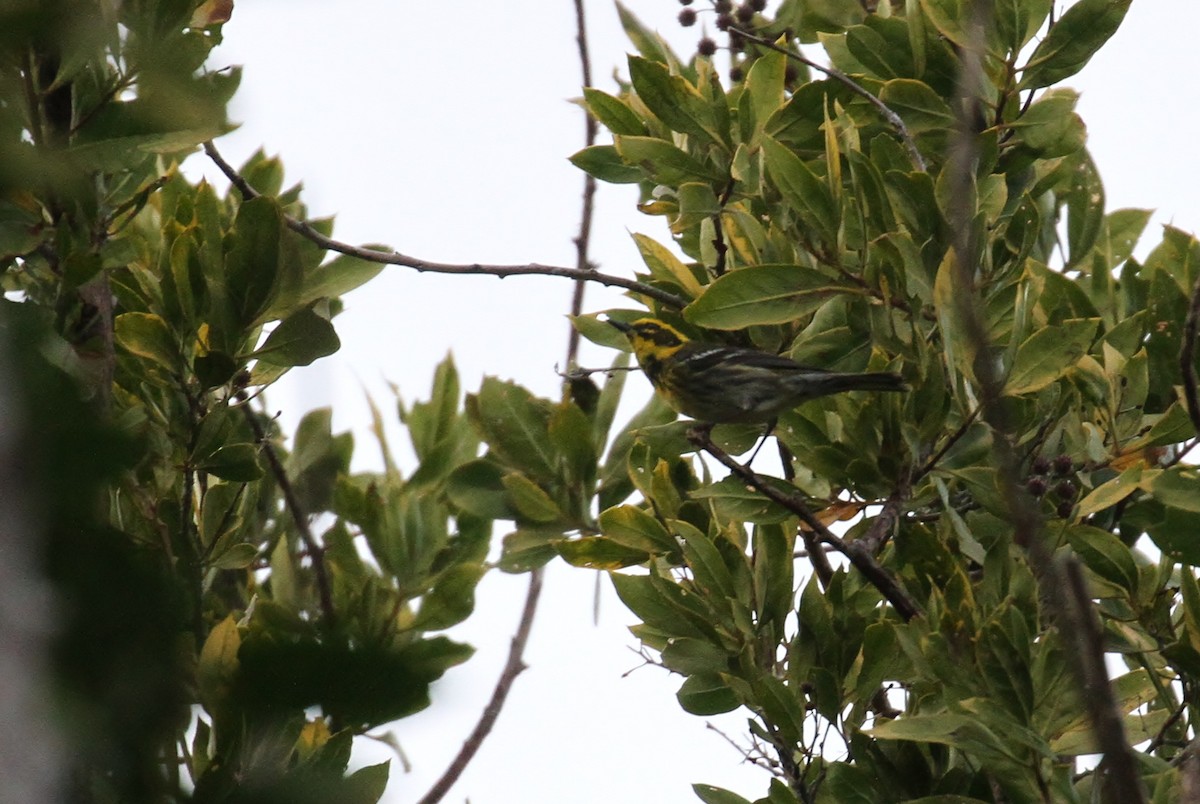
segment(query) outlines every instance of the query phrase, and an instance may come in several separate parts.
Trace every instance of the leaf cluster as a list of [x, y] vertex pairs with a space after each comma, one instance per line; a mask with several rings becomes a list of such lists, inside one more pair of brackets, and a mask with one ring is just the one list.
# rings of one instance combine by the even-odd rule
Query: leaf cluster
[[[1171, 227], [1143, 262], [1132, 256], [1150, 213], [1134, 209], [1109, 211], [1072, 90], [1052, 85], [1078, 72], [1117, 28], [1129, 3], [1080, 1], [1055, 20], [1044, 0], [999, 4], [982, 29], [981, 83], [958, 97], [966, 50], [974, 47], [969, 2], [924, 0], [905, 4], [786, 3], [758, 29], [791, 35], [753, 51], [744, 75], [727, 87], [706, 57], [683, 61], [627, 11], [621, 16], [636, 48], [620, 93], [586, 89], [582, 102], [613, 138], [575, 154], [573, 163], [602, 181], [638, 185], [642, 211], [668, 224], [670, 245], [634, 235], [646, 268], [637, 279], [689, 300], [681, 310], [631, 292], [641, 309], [608, 312], [626, 320], [649, 312], [695, 337], [758, 347], [830, 370], [901, 370], [914, 390], [903, 398], [853, 394], [811, 401], [779, 420], [783, 476], [758, 478], [788, 494], [802, 492], [819, 523], [853, 520], [845, 540], [862, 544], [925, 612], [906, 623], [867, 577], [823, 559], [811, 519], [735, 480], [711, 478], [680, 423], [652, 424], [647, 410], [616, 437], [627, 451], [628, 498], [600, 498], [597, 533], [556, 545], [561, 556], [583, 566], [641, 568], [611, 576], [622, 601], [643, 621], [633, 630], [666, 668], [685, 677], [678, 696], [685, 710], [703, 715], [743, 708], [750, 716], [751, 755], [775, 769], [779, 783], [763, 801], [1086, 800], [1104, 783], [1072, 760], [1097, 749], [1070, 654], [1080, 649], [1038, 589], [1045, 576], [1013, 525], [1014, 493], [1035, 512], [1048, 557], [1081, 563], [1108, 656], [1128, 669], [1111, 682], [1129, 745], [1140, 744], [1140, 781], [1161, 801], [1179, 785], [1174, 765], [1193, 715], [1192, 606], [1196, 473], [1177, 461], [1194, 440], [1178, 362], [1200, 242]], [[819, 39], [837, 75], [796, 80], [782, 51]], [[621, 336], [593, 315], [576, 325], [595, 342], [624, 349]], [[712, 438], [731, 452], [749, 448], [755, 433], [719, 425]], [[966, 136], [975, 156], [963, 183], [952, 150]], [[963, 318], [963, 294], [977, 306], [983, 337]], [[980, 371], [1002, 378], [998, 398], [989, 403]], [[697, 786], [703, 801], [743, 800], [728, 792]], [[978, 414], [985, 402], [1000, 407], [1005, 429]], [[997, 456], [1000, 441], [1016, 457], [1015, 477]]]

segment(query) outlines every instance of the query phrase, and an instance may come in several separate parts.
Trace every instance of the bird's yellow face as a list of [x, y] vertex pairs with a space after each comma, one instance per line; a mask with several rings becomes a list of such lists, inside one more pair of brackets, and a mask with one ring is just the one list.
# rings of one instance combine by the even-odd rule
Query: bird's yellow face
[[641, 318], [628, 325], [609, 318], [609, 323], [626, 334], [633, 348], [634, 353], [640, 365], [644, 367], [655, 365], [677, 352], [688, 340], [684, 335], [666, 323], [652, 318]]

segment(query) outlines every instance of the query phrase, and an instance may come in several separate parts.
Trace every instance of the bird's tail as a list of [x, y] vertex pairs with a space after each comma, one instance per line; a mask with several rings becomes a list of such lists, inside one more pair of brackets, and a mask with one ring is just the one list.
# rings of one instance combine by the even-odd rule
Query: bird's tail
[[909, 386], [900, 375], [888, 372], [845, 373], [830, 372], [815, 372], [796, 376], [792, 384], [807, 398], [812, 398], [849, 391], [875, 391], [898, 392], [910, 390]]

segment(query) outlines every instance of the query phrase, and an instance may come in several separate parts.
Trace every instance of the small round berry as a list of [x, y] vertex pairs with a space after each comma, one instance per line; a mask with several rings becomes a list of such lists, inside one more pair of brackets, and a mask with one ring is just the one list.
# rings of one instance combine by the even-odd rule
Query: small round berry
[[744, 78], [744, 70], [739, 66], [735, 66], [730, 69], [729, 74], [730, 81], [734, 83], [741, 82]]
[[733, 7], [731, 0], [716, 0], [714, 6], [718, 14], [727, 13], [731, 11]]
[[785, 84], [791, 84], [798, 80], [800, 74], [798, 68], [790, 63], [785, 68]]
[[753, 10], [757, 12], [761, 12], [765, 10], [767, 4], [765, 0], [751, 0], [748, 4]]
[[684, 27], [690, 27], [695, 24], [697, 17], [697, 13], [694, 9], [686, 8], [681, 10], [678, 16], [679, 23]]
[[679, 0], [680, 4], [684, 6], [689, 6], [692, 4], [693, 0]]
[[1050, 470], [1050, 461], [1045, 457], [1040, 455], [1034, 459], [1031, 465], [1031, 469], [1034, 474], [1041, 475], [1047, 474]]
[[739, 22], [745, 24], [751, 22], [755, 13], [754, 9], [747, 4], [741, 4], [736, 11], [736, 16]]
[[1063, 480], [1055, 485], [1055, 493], [1061, 500], [1070, 502], [1075, 500], [1078, 495], [1078, 488], [1071, 480]]
[[704, 37], [699, 42], [697, 46], [698, 53], [703, 56], [711, 56], [717, 51], [717, 43], [712, 39], [708, 37]]
[[1069, 519], [1074, 511], [1074, 503], [1067, 501], [1063, 501], [1057, 506], [1056, 511], [1057, 516], [1062, 519]]
[[727, 31], [732, 25], [734, 20], [731, 14], [727, 13], [719, 13], [716, 19], [715, 24], [718, 30]]
[[1044, 478], [1035, 476], [1028, 479], [1026, 483], [1026, 489], [1033, 497], [1040, 498], [1047, 492], [1047, 484]]
[[1072, 472], [1074, 468], [1074, 464], [1070, 455], [1064, 454], [1060, 454], [1053, 459], [1053, 467], [1056, 474], [1060, 476], [1064, 476]]

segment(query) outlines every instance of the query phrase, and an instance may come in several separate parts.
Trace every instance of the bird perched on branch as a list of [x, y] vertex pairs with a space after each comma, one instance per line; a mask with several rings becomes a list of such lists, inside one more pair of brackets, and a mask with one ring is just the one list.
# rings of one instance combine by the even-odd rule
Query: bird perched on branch
[[668, 324], [653, 318], [641, 318], [629, 324], [609, 318], [608, 323], [626, 335], [641, 368], [656, 390], [673, 409], [706, 424], [733, 423], [766, 423], [770, 434], [779, 415], [813, 398], [854, 390], [895, 392], [909, 390], [902, 376], [889, 372], [840, 373], [804, 366], [786, 357], [754, 349], [693, 341]]

